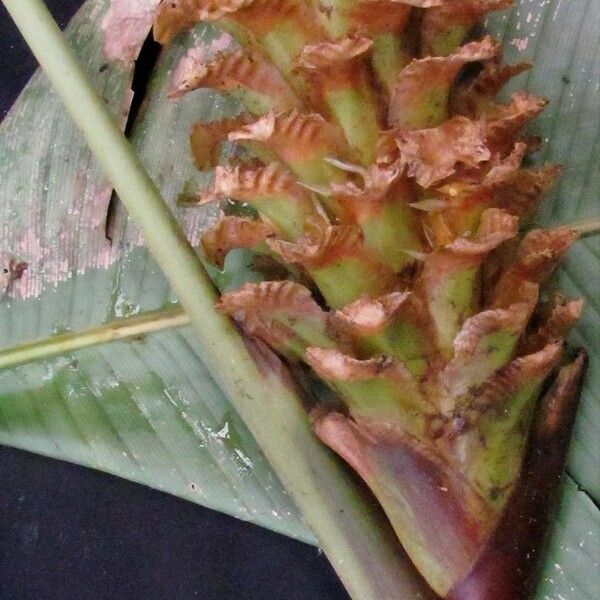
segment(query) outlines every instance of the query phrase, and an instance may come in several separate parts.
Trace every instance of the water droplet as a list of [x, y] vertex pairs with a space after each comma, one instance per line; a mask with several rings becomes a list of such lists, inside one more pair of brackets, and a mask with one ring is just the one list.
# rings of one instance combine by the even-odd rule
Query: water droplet
[[122, 292], [117, 298], [114, 308], [114, 313], [117, 318], [123, 318], [135, 315], [139, 313], [142, 308], [138, 305], [134, 305], [128, 302], [126, 297]]
[[229, 422], [226, 421], [224, 425], [221, 430], [220, 430], [214, 434], [215, 436], [221, 439], [229, 439], [230, 435], [229, 434]]

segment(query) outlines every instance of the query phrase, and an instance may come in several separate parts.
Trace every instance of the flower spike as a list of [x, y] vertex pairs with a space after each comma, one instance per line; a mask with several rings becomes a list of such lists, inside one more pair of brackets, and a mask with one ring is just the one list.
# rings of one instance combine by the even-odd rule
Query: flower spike
[[[517, 91], [504, 103], [495, 98], [504, 85], [532, 65], [502, 65], [500, 44], [475, 28], [483, 15], [510, 5], [508, 0], [167, 0], [157, 6], [154, 33], [164, 43], [201, 21], [214, 22], [226, 32], [207, 47], [192, 49], [174, 72], [172, 95], [208, 86], [238, 98], [245, 111], [236, 118], [195, 125], [190, 140], [196, 167], [215, 170], [212, 187], [198, 192], [197, 204], [227, 199], [230, 207], [253, 217], [225, 216], [202, 236], [203, 252], [220, 268], [233, 248], [247, 248], [254, 257], [253, 282], [223, 294], [217, 308], [234, 319], [256, 348], [273, 348], [305, 383], [308, 369], [334, 392], [311, 413], [315, 433], [365, 480], [387, 515], [400, 542], [433, 591], [447, 600], [524, 600], [537, 551], [533, 543], [551, 505], [542, 495], [555, 489], [564, 458], [584, 356], [560, 370], [566, 333], [582, 313], [582, 301], [558, 297], [540, 308], [544, 282], [579, 235], [597, 224], [525, 232], [536, 205], [560, 172], [558, 165], [527, 166], [526, 155], [540, 148], [543, 140], [522, 131], [546, 107], [545, 99]], [[233, 142], [248, 151], [226, 164], [220, 163], [221, 141]], [[538, 409], [539, 396], [555, 372], [560, 373]]]

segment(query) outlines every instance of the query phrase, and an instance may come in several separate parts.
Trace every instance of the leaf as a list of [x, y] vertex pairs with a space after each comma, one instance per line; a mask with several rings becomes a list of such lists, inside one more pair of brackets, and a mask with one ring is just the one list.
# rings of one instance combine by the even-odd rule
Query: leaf
[[119, 475], [244, 519], [262, 524], [304, 540], [314, 542], [309, 532], [299, 524], [295, 509], [268, 466], [242, 422], [231, 409], [199, 360], [194, 333], [184, 330], [177, 334], [160, 334], [132, 344], [113, 344], [98, 351], [80, 351], [76, 356], [47, 363], [27, 366], [2, 374], [1, 442], [49, 456], [61, 458]]
[[535, 600], [561, 600], [561, 598], [572, 600], [593, 598], [598, 588], [598, 566], [600, 558], [600, 544], [597, 539], [600, 526], [600, 511], [585, 493], [577, 489], [577, 485], [568, 477], [565, 482], [552, 537], [546, 552], [546, 557]]
[[[129, 478], [305, 540], [314, 541], [247, 430], [201, 363], [201, 349], [190, 330], [157, 333], [142, 340], [79, 351], [74, 356], [0, 372], [0, 443], [83, 464]], [[160, 307], [174, 300], [166, 281], [142, 245], [139, 233], [120, 209], [111, 224], [112, 245], [104, 233], [111, 191], [44, 77], [37, 74], [0, 127], [1, 258], [7, 266], [11, 258], [29, 263], [20, 280], [12, 282], [0, 307], [0, 344], [7, 346], [48, 335], [57, 330], [78, 328]], [[538, 160], [565, 163], [566, 172], [535, 220], [548, 225], [599, 216], [597, 191], [600, 187], [600, 105], [597, 101], [600, 55], [589, 51], [600, 43], [600, 16], [594, 1], [533, 3], [523, 0], [510, 11], [490, 17], [490, 30], [503, 36], [508, 61], [535, 60], [534, 70], [514, 83], [552, 100], [549, 107], [532, 127], [532, 132], [550, 140]], [[595, 325], [599, 317], [598, 238], [589, 238], [575, 245], [556, 278], [566, 294], [586, 297], [586, 310], [571, 339], [591, 351], [591, 358], [568, 467], [572, 478], [567, 479], [537, 598], [583, 600], [592, 597], [600, 551], [600, 512], [587, 496], [600, 500], [596, 467], [600, 449], [600, 342]], [[212, 120], [237, 114], [238, 105], [223, 96], [202, 89], [175, 103], [166, 99], [169, 71], [190, 45], [202, 43], [207, 51], [220, 34], [212, 27], [200, 26], [162, 55], [148, 90], [148, 99], [132, 133], [137, 151], [194, 242], [214, 215], [176, 205], [176, 198], [209, 179], [193, 167], [188, 146], [189, 127], [196, 119]], [[115, 114], [127, 114], [130, 98], [131, 65], [107, 64], [100, 53], [101, 35], [98, 25], [109, 3], [105, 0], [90, 0], [71, 24], [69, 38]]]
[[[249, 433], [201, 362], [201, 349], [192, 332], [185, 329], [148, 337], [143, 341], [81, 351], [74, 356], [0, 373], [0, 443], [105, 470], [314, 543], [313, 535], [301, 523], [296, 510]], [[0, 305], [0, 340], [6, 346], [164, 306], [174, 300], [163, 275], [143, 247], [139, 232], [120, 211], [112, 227], [112, 245], [105, 237], [105, 222], [112, 193], [83, 141], [43, 75], [37, 73], [0, 127], [1, 221], [4, 225], [0, 251], [6, 266], [12, 256], [29, 264], [20, 281], [14, 281]], [[206, 100], [204, 114], [193, 98], [177, 104], [165, 100], [164, 86], [170, 68], [184, 50], [180, 47], [160, 62], [149, 90], [156, 103], [150, 102], [135, 131], [136, 142], [157, 180], [173, 207], [181, 185], [196, 175], [188, 150], [189, 127], [194, 119], [237, 109], [231, 102]], [[132, 65], [107, 64], [101, 52], [102, 35], [97, 26], [109, 2], [88, 2], [69, 26], [69, 39], [113, 111], [125, 117], [129, 108]], [[208, 222], [210, 215], [177, 208], [191, 236], [199, 237], [199, 222]], [[202, 34], [207, 42], [218, 33], [204, 28]], [[172, 152], [163, 151], [170, 137]]]

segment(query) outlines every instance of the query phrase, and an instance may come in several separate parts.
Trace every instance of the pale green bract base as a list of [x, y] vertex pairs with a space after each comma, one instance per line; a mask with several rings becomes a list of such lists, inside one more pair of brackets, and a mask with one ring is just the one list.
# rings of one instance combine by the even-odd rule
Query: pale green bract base
[[[143, 340], [78, 351], [75, 355], [0, 373], [0, 443], [104, 470], [310, 542], [315, 542], [252, 438], [202, 364], [200, 347], [190, 330], [156, 333]], [[42, 277], [41, 295], [23, 300], [12, 296], [0, 303], [0, 337], [3, 347], [46, 336], [59, 329], [79, 329], [138, 312], [160, 308], [174, 299], [158, 267], [139, 244], [139, 233], [121, 211], [115, 221], [112, 248], [105, 244], [102, 221], [90, 222], [91, 217], [105, 214], [111, 194], [86, 147], [43, 76], [37, 74], [0, 128], [0, 218], [8, 225], [1, 239], [3, 260], [12, 252], [18, 258], [64, 256], [64, 261]], [[540, 158], [567, 165], [561, 182], [545, 203], [536, 221], [541, 224], [569, 223], [598, 216], [598, 191], [600, 187], [600, 105], [597, 86], [600, 79], [600, 55], [589, 50], [600, 46], [600, 17], [594, 0], [567, 3], [553, 0], [545, 4], [523, 1], [510, 12], [490, 18], [490, 30], [504, 37], [507, 61], [534, 60], [535, 70], [514, 82], [549, 98], [552, 104], [534, 125], [534, 131], [548, 140]], [[591, 237], [575, 245], [558, 275], [561, 289], [568, 295], [586, 297], [585, 313], [571, 340], [589, 350], [591, 357], [568, 467], [569, 473], [537, 596], [538, 600], [586, 600], [593, 597], [600, 558], [600, 513], [588, 496], [600, 500], [600, 483], [595, 472], [600, 451], [600, 340], [595, 326], [600, 316], [599, 237]], [[187, 43], [209, 42], [216, 30], [199, 26], [191, 37], [175, 44], [162, 59], [149, 89], [150, 101], [134, 130], [133, 141], [147, 168], [190, 233], [196, 233], [211, 220], [194, 209], [174, 208], [177, 195], [207, 179], [193, 168], [188, 149], [189, 125], [196, 119], [214, 120], [238, 111], [233, 102], [213, 92], [199, 91], [174, 104], [166, 99], [166, 76]], [[106, 2], [90, 0], [71, 26], [70, 41], [115, 113], [124, 106], [131, 75], [129, 67], [114, 65], [102, 70], [100, 22]]]

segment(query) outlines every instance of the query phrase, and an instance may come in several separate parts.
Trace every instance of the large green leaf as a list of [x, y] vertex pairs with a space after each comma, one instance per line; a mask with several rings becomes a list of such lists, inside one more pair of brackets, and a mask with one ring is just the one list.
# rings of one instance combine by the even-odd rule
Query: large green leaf
[[[314, 541], [248, 431], [203, 366], [200, 347], [191, 332], [184, 330], [154, 335], [142, 341], [79, 352], [76, 356], [0, 373], [0, 442], [112, 472], [308, 541]], [[37, 73], [3, 123], [0, 130], [1, 223], [5, 224], [0, 251], [7, 267], [11, 256], [30, 264], [21, 281], [15, 283], [0, 307], [0, 337], [3, 347], [45, 336], [57, 330], [75, 329], [165, 305], [174, 300], [164, 277], [143, 246], [138, 230], [125, 218], [116, 218], [111, 243], [106, 239], [105, 226], [111, 191], [83, 141], [43, 75]], [[179, 184], [195, 173], [186, 147], [190, 121], [202, 115], [201, 104], [191, 98], [179, 105], [164, 101], [164, 79], [176, 56], [163, 57], [149, 93], [163, 105], [162, 128], [150, 141], [142, 120], [137, 130], [138, 148], [147, 140], [145, 156], [156, 157], [152, 169], [166, 197], [174, 201]], [[131, 66], [107, 65], [101, 51], [103, 37], [98, 25], [108, 3], [95, 1], [87, 3], [69, 27], [69, 38], [102, 94], [116, 113], [128, 107]], [[196, 237], [205, 217], [181, 208], [181, 219], [189, 215], [188, 232]], [[216, 33], [205, 29], [200, 33], [208, 40]], [[150, 102], [146, 114], [154, 112]], [[216, 104], [210, 98], [205, 106]]]
[[[158, 333], [141, 340], [85, 350], [64, 358], [0, 373], [0, 443], [83, 464], [143, 483], [308, 541], [314, 541], [246, 428], [202, 365], [200, 348], [189, 330]], [[143, 247], [138, 231], [120, 209], [111, 228], [112, 244], [105, 238], [105, 223], [111, 192], [81, 139], [42, 75], [37, 74], [0, 127], [0, 218], [3, 225], [1, 256], [7, 266], [11, 256], [30, 264], [22, 280], [13, 284], [0, 308], [0, 342], [3, 347], [47, 335], [55, 331], [99, 324], [107, 320], [163, 306], [174, 300], [163, 275]], [[515, 83], [550, 98], [552, 104], [533, 129], [549, 141], [539, 160], [550, 160], [567, 165], [563, 180], [543, 207], [537, 221], [547, 224], [598, 216], [600, 180], [600, 102], [598, 98], [600, 75], [600, 16], [596, 0], [573, 2], [524, 0], [507, 13], [490, 18], [489, 28], [504, 38], [508, 60], [535, 59], [535, 70]], [[600, 500], [597, 459], [600, 454], [600, 354], [597, 327], [599, 313], [598, 238], [590, 238], [574, 247], [557, 279], [568, 294], [586, 296], [587, 309], [572, 341], [591, 350], [591, 359], [569, 463], [569, 473], [537, 598], [580, 600], [592, 598], [600, 553], [600, 512], [590, 499]], [[169, 71], [190, 45], [202, 44], [208, 48], [217, 31], [203, 25], [163, 54], [150, 83], [147, 100], [132, 133], [136, 149], [193, 240], [211, 218], [210, 213], [176, 207], [177, 196], [207, 176], [194, 171], [188, 152], [188, 126], [196, 119], [211, 120], [238, 110], [234, 103], [212, 92], [199, 91], [174, 104], [164, 97]], [[70, 27], [70, 40], [115, 114], [127, 112], [131, 65], [106, 65], [100, 50], [102, 38], [98, 25], [108, 1], [89, 0]]]

